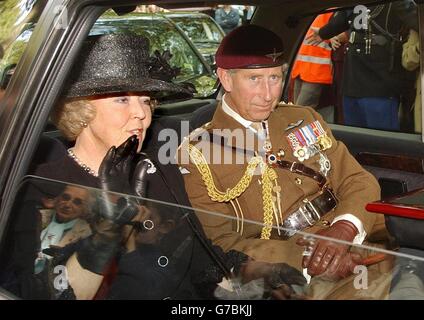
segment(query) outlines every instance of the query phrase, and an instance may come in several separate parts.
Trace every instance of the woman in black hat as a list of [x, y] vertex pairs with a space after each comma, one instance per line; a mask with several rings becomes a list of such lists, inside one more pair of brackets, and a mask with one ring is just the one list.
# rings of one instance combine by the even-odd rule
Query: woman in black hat
[[[248, 280], [267, 276], [268, 285], [282, 284], [304, 284], [304, 279], [300, 273], [285, 264], [273, 265], [252, 261], [242, 253], [233, 251], [226, 253], [211, 244], [206, 238], [194, 213], [174, 204], [190, 207], [179, 170], [173, 165], [162, 165], [157, 157], [158, 145], [142, 146], [148, 130], [153, 142], [161, 129], [158, 123], [150, 128], [155, 99], [190, 97], [190, 91], [170, 82], [177, 72], [166, 61], [166, 55], [150, 57], [148, 39], [139, 36], [119, 34], [91, 37], [84, 43], [81, 55], [72, 71], [65, 95], [65, 101], [54, 111], [53, 120], [67, 139], [76, 142], [60, 160], [40, 165], [36, 171], [36, 175], [64, 182], [92, 187], [110, 192], [98, 192], [96, 205], [91, 219], [92, 235], [62, 248], [52, 248], [42, 252], [53, 257], [45, 271], [39, 275], [24, 278], [32, 284], [19, 287], [30, 288], [25, 293], [19, 292], [20, 296], [31, 298], [71, 298], [88, 299], [94, 296], [103, 282], [101, 293], [97, 297], [115, 299], [213, 298], [217, 284], [239, 272]], [[56, 286], [54, 282], [53, 269], [59, 265], [66, 265], [69, 286]], [[155, 200], [142, 202], [127, 196], [118, 196], [112, 193], [117, 192]], [[109, 274], [112, 266], [117, 266], [112, 278], [107, 281], [109, 285], [105, 285], [104, 276]]]

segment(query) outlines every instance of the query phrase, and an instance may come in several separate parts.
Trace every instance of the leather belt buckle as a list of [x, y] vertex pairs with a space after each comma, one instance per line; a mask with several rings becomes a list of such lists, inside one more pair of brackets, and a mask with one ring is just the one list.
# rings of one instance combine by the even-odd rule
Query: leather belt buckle
[[330, 188], [325, 188], [322, 193], [311, 201], [306, 198], [302, 201], [303, 204], [296, 210], [284, 219], [282, 226], [283, 228], [280, 233], [283, 239], [288, 239], [299, 231], [303, 230], [317, 224], [324, 215], [329, 212], [336, 207], [337, 203], [337, 199], [332, 192]]
[[[321, 216], [317, 209], [312, 202], [307, 199], [304, 199], [303, 202], [305, 203], [304, 208], [307, 209], [315, 221], [318, 221], [321, 217]], [[313, 225], [312, 223], [311, 225]]]

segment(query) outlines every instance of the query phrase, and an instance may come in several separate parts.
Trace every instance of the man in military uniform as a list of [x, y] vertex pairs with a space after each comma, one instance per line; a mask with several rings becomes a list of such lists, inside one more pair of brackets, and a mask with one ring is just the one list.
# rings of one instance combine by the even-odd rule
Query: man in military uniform
[[[212, 121], [185, 138], [178, 151], [177, 158], [193, 208], [215, 212], [221, 215], [208, 214], [198, 211], [198, 215], [209, 238], [225, 250], [235, 249], [244, 252], [256, 259], [272, 262], [285, 262], [300, 269], [306, 268], [309, 275], [346, 276], [357, 261], [348, 251], [348, 246], [331, 241], [317, 240], [310, 244], [309, 255], [302, 258], [303, 246], [308, 244], [295, 231], [303, 231], [345, 241], [361, 243], [373, 227], [377, 216], [365, 211], [365, 204], [378, 199], [380, 191], [377, 181], [354, 160], [343, 143], [336, 141], [327, 125], [313, 109], [279, 103], [282, 92], [282, 60], [283, 47], [281, 39], [271, 31], [255, 25], [246, 25], [236, 29], [225, 37], [216, 53], [217, 72], [225, 93], [213, 117]], [[271, 228], [278, 225], [283, 228]]]
[[309, 37], [310, 42], [317, 44], [344, 31], [349, 31], [350, 37], [344, 66], [343, 93], [344, 123], [349, 125], [388, 130], [399, 130], [400, 126], [398, 115], [400, 99], [406, 88], [413, 86], [413, 77], [409, 80], [401, 65], [402, 43], [402, 28], [411, 29], [418, 31], [418, 21], [415, 3], [411, 0], [403, 0], [385, 4], [369, 7], [366, 12], [359, 10], [349, 10], [337, 12], [328, 23]]

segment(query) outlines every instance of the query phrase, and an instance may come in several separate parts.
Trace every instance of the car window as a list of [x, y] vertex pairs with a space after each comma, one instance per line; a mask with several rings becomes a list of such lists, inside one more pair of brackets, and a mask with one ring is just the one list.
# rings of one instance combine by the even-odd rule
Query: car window
[[33, 22], [37, 20], [40, 13], [35, 0], [6, 0], [0, 2], [0, 102], [11, 77], [20, 59], [23, 52], [23, 49], [28, 41], [32, 33], [27, 31], [32, 28]]
[[[0, 288], [21, 298], [32, 299], [66, 299], [79, 298], [110, 299], [278, 299], [346, 299], [386, 299], [390, 297], [402, 297], [405, 280], [400, 278], [399, 266], [413, 270], [407, 274], [410, 285], [419, 272], [423, 272], [424, 259], [383, 250], [381, 244], [354, 246], [350, 254], [351, 263], [349, 267], [355, 276], [344, 279], [340, 278], [342, 271], [325, 274], [311, 282], [298, 270], [292, 267], [290, 257], [283, 263], [265, 263], [259, 254], [254, 262], [236, 252], [224, 252], [207, 241], [200, 241], [199, 220], [223, 216], [217, 213], [197, 210], [155, 200], [108, 192], [94, 188], [35, 177], [29, 175], [22, 184], [18, 194], [19, 199], [13, 209], [13, 219], [8, 228], [0, 261]], [[123, 247], [114, 253], [104, 267], [104, 278], [89, 270], [97, 270], [90, 257], [85, 256], [86, 252], [90, 252], [89, 243], [106, 255], [111, 248], [96, 242], [104, 238], [122, 243]], [[318, 237], [305, 231], [303, 235], [304, 257]], [[264, 227], [263, 223], [245, 220], [246, 230]], [[115, 229], [122, 230], [122, 238], [114, 239], [111, 235]], [[290, 230], [274, 228], [275, 235]], [[84, 270], [75, 268], [75, 261], [84, 266]], [[234, 269], [231, 261], [240, 261]], [[410, 292], [409, 298], [421, 297]], [[236, 224], [235, 218], [224, 217]], [[273, 258], [262, 256], [265, 261]], [[77, 275], [84, 272], [84, 278]], [[391, 284], [394, 289], [389, 293]]]
[[204, 15], [198, 16], [194, 15], [193, 17], [187, 16], [188, 17], [181, 16], [183, 17], [175, 16], [170, 16], [171, 19], [176, 22], [179, 27], [195, 42], [212, 42], [221, 43], [223, 36], [223, 34], [216, 22], [208, 16]]
[[[116, 194], [81, 185], [67, 184], [63, 182], [28, 176], [20, 188], [18, 196], [21, 200], [17, 201], [13, 209], [14, 217], [8, 230], [0, 264], [0, 287], [21, 298], [32, 299], [70, 299], [74, 298], [115, 299], [197, 299], [211, 297], [216, 286], [216, 281], [223, 277], [224, 272], [231, 272], [216, 263], [222, 259], [223, 252], [215, 249], [210, 243], [201, 243], [195, 234], [200, 231], [196, 218], [189, 209], [158, 201], [132, 197], [126, 194]], [[101, 251], [112, 259], [102, 267], [104, 279], [98, 283], [99, 270], [96, 266], [104, 257], [98, 256], [99, 260], [93, 264], [90, 256]], [[79, 265], [83, 266], [85, 271], [73, 271], [73, 256], [77, 259]], [[70, 280], [80, 272], [85, 273], [87, 277], [82, 282]], [[123, 245], [122, 249], [115, 250], [109, 246], [114, 240], [118, 246]], [[118, 232], [123, 234], [118, 238], [114, 238], [113, 233]], [[96, 247], [94, 252], [89, 246]]]
[[[128, 33], [134, 33], [147, 36], [150, 39], [152, 55], [157, 49], [161, 55], [167, 50], [172, 54], [170, 62], [173, 67], [179, 68], [179, 74], [175, 80], [179, 83], [188, 82], [196, 91], [194, 95], [197, 97], [208, 97], [215, 93], [217, 77], [206, 67], [206, 62], [201, 59], [201, 53], [194, 51], [196, 50], [173, 24], [158, 15], [134, 13], [118, 17], [113, 11], [108, 11], [98, 20], [91, 30], [91, 34]], [[16, 65], [23, 53], [35, 27], [35, 23], [29, 23], [24, 25], [24, 30], [8, 47], [3, 58], [0, 62], [0, 73], [2, 81], [2, 88], [5, 89], [16, 66]]]
[[213, 66], [215, 62], [215, 54], [221, 41], [225, 35], [222, 29], [213, 18], [205, 14], [197, 13], [165, 13], [164, 16], [174, 22], [178, 27], [182, 29], [193, 42], [194, 44], [206, 60]]
[[290, 100], [297, 104], [314, 107], [321, 113], [327, 122], [389, 131], [399, 131], [411, 133], [421, 133], [420, 77], [419, 54], [418, 19], [415, 6], [396, 3], [388, 3], [370, 7], [358, 6], [353, 9], [339, 10], [316, 16], [306, 34], [294, 61], [290, 78]]

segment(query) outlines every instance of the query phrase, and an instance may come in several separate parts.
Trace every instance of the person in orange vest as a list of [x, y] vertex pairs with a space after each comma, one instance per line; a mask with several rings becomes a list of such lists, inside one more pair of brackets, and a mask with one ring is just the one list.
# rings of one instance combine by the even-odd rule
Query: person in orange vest
[[318, 29], [327, 24], [333, 14], [333, 12], [318, 15], [313, 22], [301, 46], [293, 68], [291, 78], [294, 79], [294, 103], [298, 105], [309, 106], [314, 108], [318, 106], [323, 86], [332, 84], [333, 80], [333, 67], [331, 58], [332, 50], [332, 44], [330, 40], [323, 41], [318, 44], [312, 43], [307, 40], [308, 36], [312, 33], [314, 29]]

